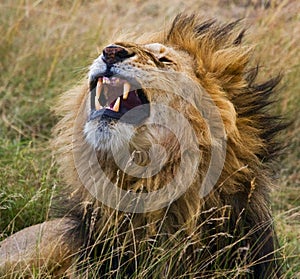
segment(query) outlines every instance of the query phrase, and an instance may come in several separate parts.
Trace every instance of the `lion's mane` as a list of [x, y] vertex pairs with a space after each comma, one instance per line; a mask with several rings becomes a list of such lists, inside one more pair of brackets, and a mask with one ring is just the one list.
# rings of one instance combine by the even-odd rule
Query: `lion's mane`
[[[271, 103], [270, 98], [281, 77], [276, 77], [263, 82], [257, 82], [258, 67], [254, 67], [250, 60], [252, 49], [242, 45], [244, 30], [239, 29], [239, 22], [234, 22], [224, 25], [219, 25], [212, 20], [199, 23], [197, 16], [178, 15], [175, 19], [170, 29], [153, 35], [140, 38], [138, 43], [149, 43], [156, 42], [170, 46], [185, 52], [192, 57], [194, 63], [192, 67], [198, 83], [210, 96], [217, 107], [223, 121], [226, 133], [226, 158], [222, 172], [213, 190], [204, 197], [199, 196], [198, 192], [210, 158], [210, 144], [207, 130], [201, 115], [191, 109], [183, 112], [195, 129], [198, 143], [204, 152], [194, 182], [185, 193], [167, 207], [153, 212], [141, 213], [125, 213], [105, 206], [89, 193], [79, 177], [74, 158], [75, 145], [84, 143], [82, 128], [86, 120], [83, 112], [87, 102], [88, 85], [80, 86], [64, 94], [56, 110], [59, 115], [63, 115], [55, 130], [54, 148], [58, 151], [58, 162], [66, 187], [62, 206], [57, 206], [54, 215], [68, 217], [77, 224], [70, 232], [80, 245], [79, 261], [92, 260], [100, 274], [105, 277], [129, 274], [143, 274], [139, 268], [143, 265], [146, 278], [154, 278], [157, 270], [168, 278], [174, 278], [182, 274], [195, 278], [217, 277], [216, 270], [234, 270], [238, 266], [242, 267], [239, 271], [241, 276], [257, 278], [276, 278], [279, 274], [275, 251], [277, 246], [270, 209], [269, 194], [273, 186], [272, 176], [274, 169], [274, 162], [281, 147], [274, 137], [284, 126], [279, 117], [271, 115], [267, 108]], [[146, 179], [143, 184], [147, 191], [156, 190], [166, 180], [171, 179], [179, 149], [172, 145], [172, 161], [165, 168], [163, 173]], [[117, 183], [122, 174], [109, 156], [102, 156], [99, 160], [107, 176]], [[90, 168], [88, 159], [91, 154], [84, 150], [81, 155], [79, 164], [86, 169]], [[183, 84], [172, 80], [174, 90], [178, 90]], [[128, 188], [125, 176], [123, 188]], [[133, 184], [142, 191], [137, 181]], [[84, 175], [89, 178], [88, 170]], [[155, 143], [148, 139], [150, 145]], [[174, 109], [182, 109], [174, 105]], [[128, 178], [129, 184], [134, 182]]]

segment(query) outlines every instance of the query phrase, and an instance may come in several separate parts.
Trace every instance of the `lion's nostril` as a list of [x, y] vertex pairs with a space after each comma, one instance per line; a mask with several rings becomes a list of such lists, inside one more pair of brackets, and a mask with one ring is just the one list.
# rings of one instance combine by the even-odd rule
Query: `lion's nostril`
[[108, 64], [112, 64], [123, 61], [124, 60], [132, 56], [133, 56], [133, 54], [128, 52], [125, 48], [117, 45], [111, 45], [103, 49], [103, 61]]

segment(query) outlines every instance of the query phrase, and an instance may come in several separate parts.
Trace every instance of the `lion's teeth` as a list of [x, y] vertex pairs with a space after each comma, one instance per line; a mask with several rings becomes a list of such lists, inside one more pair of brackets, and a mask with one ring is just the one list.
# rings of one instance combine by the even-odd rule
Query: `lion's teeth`
[[99, 77], [96, 88], [95, 104], [95, 109], [98, 110], [101, 108], [99, 101], [100, 95], [101, 94], [102, 82], [100, 78]]
[[103, 77], [103, 83], [106, 84], [110, 84], [110, 79], [106, 77]]
[[99, 78], [97, 83], [96, 90], [96, 97], [98, 97], [99, 99], [100, 96], [102, 84], [101, 79]]
[[123, 98], [125, 101], [128, 97], [130, 90], [130, 84], [127, 82], [125, 82], [123, 88]]
[[112, 109], [113, 111], [118, 112], [119, 112], [120, 104], [120, 97], [118, 97]]
[[98, 98], [95, 97], [95, 108], [96, 110], [100, 110], [101, 108]]

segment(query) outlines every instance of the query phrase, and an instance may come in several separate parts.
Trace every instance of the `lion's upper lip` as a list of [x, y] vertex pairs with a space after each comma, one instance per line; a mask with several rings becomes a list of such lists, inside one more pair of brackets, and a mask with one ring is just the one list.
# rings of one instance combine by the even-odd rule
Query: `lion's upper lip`
[[[149, 115], [149, 105], [146, 105], [149, 103], [143, 91], [135, 80], [130, 80], [115, 76], [110, 77], [99, 75], [93, 79], [90, 83], [91, 99], [91, 107], [92, 111], [91, 118], [100, 117], [106, 117], [118, 120], [122, 118], [128, 112], [133, 109], [135, 112], [140, 114], [137, 118], [146, 119]], [[123, 118], [127, 120], [124, 122], [131, 122], [128, 116]], [[131, 113], [131, 118], [138, 116]], [[145, 109], [138, 108], [140, 105]]]

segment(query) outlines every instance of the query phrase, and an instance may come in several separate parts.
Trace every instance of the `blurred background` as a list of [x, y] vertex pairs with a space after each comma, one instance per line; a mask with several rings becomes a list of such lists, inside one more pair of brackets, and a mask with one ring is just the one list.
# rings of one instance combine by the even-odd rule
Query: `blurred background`
[[48, 219], [52, 195], [60, 189], [61, 181], [48, 144], [52, 128], [58, 120], [51, 110], [60, 94], [85, 79], [88, 67], [103, 46], [113, 41], [117, 35], [125, 33], [142, 33], [156, 31], [168, 25], [178, 12], [198, 12], [204, 19], [214, 18], [221, 22], [243, 18], [243, 23], [247, 28], [246, 41], [256, 47], [252, 60], [260, 65], [262, 74], [266, 78], [283, 72], [284, 76], [274, 109], [294, 122], [281, 136], [287, 146], [287, 153], [280, 158], [278, 178], [278, 187], [272, 195], [272, 206], [282, 248], [282, 254], [286, 261], [287, 273], [284, 278], [300, 278], [300, 105], [300, 1], [294, 0], [269, 1], [255, 0], [196, 0], [174, 1], [154, 0], [105, 1], [65, 0], [40, 1], [26, 0], [2, 0], [0, 4], [0, 156], [0, 240], [23, 228]]

